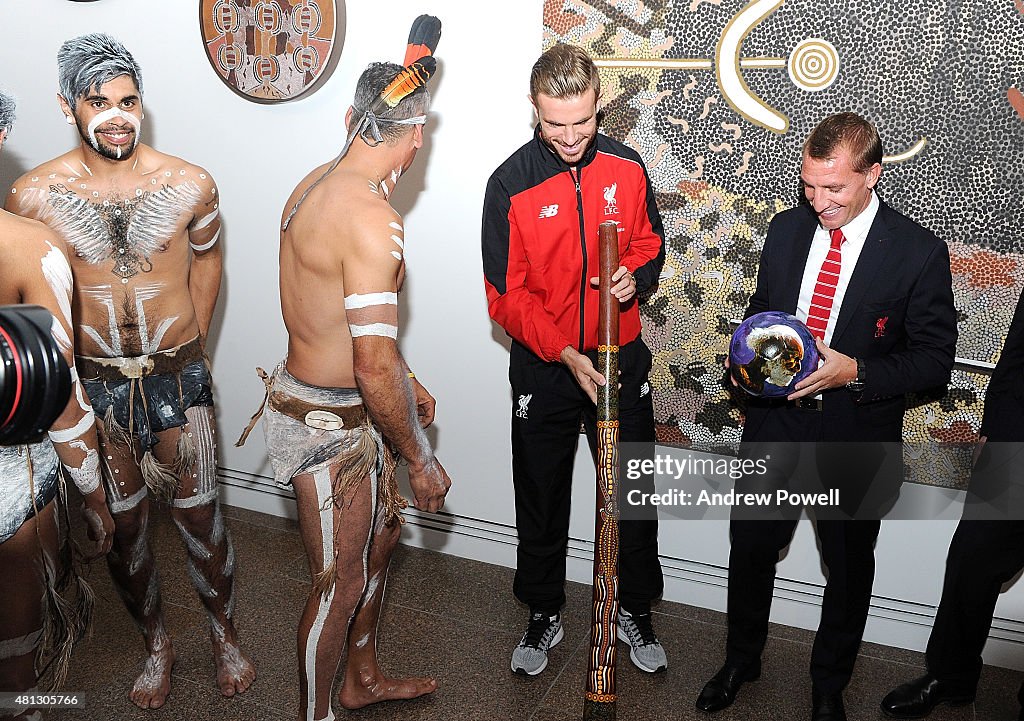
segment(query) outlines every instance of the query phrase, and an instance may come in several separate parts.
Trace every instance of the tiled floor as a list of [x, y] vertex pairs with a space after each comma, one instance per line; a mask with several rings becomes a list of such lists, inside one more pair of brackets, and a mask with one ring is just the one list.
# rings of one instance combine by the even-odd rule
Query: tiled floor
[[[154, 513], [152, 526], [163, 583], [165, 612], [178, 654], [171, 695], [164, 709], [145, 712], [132, 706], [126, 695], [142, 661], [143, 645], [100, 563], [90, 571], [98, 595], [96, 632], [77, 650], [67, 689], [85, 692], [88, 704], [82, 711], [53, 713], [50, 718], [95, 721], [138, 719], [197, 721], [294, 721], [297, 702], [295, 627], [310, 583], [295, 523], [236, 508], [225, 508], [239, 558], [237, 622], [247, 651], [257, 664], [259, 677], [248, 693], [231, 700], [222, 699], [216, 689], [204, 613], [184, 571], [184, 550], [166, 513]], [[338, 719], [425, 721], [564, 721], [581, 717], [590, 588], [569, 584], [565, 639], [552, 653], [548, 670], [532, 680], [513, 675], [508, 668], [509, 654], [521, 635], [527, 614], [510, 596], [512, 570], [422, 550], [399, 547], [392, 566], [380, 638], [381, 663], [389, 673], [436, 676], [440, 689], [429, 698], [386, 704], [351, 713], [336, 708]], [[720, 663], [725, 634], [723, 614], [665, 601], [656, 607], [655, 626], [671, 658], [668, 672], [652, 676], [640, 673], [620, 653], [618, 721], [702, 720], [727, 721], [803, 720], [809, 717], [809, 684], [807, 673], [811, 633], [775, 626], [765, 656], [761, 681], [745, 686], [735, 705], [711, 717], [694, 710], [693, 702], [701, 686]], [[921, 673], [923, 655], [866, 643], [845, 696], [851, 721], [881, 719], [878, 700], [890, 688]], [[977, 703], [957, 709], [940, 708], [930, 717], [936, 721], [1016, 721], [1019, 673], [986, 667]]]

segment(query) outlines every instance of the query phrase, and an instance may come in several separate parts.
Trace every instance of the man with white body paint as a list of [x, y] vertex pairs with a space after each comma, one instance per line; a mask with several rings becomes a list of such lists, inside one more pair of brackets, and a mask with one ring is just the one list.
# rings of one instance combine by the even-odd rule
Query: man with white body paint
[[205, 170], [138, 142], [143, 118], [141, 72], [133, 57], [117, 40], [95, 33], [66, 41], [58, 53], [59, 103], [68, 123], [78, 126], [80, 146], [23, 175], [13, 187], [6, 206], [14, 212], [42, 220], [66, 242], [75, 278], [75, 340], [80, 374], [97, 416], [103, 459], [113, 481], [107, 498], [117, 527], [108, 565], [121, 596], [143, 634], [148, 654], [130, 697], [140, 708], [158, 708], [166, 702], [175, 654], [163, 622], [158, 576], [148, 542], [149, 493], [168, 503], [188, 552], [188, 573], [209, 615], [219, 690], [227, 697], [245, 691], [256, 677], [253, 666], [241, 652], [233, 623], [235, 558], [218, 504], [211, 377], [203, 349], [220, 287], [222, 258], [217, 188]]
[[413, 376], [398, 349], [398, 294], [405, 276], [403, 223], [389, 203], [389, 195], [421, 146], [429, 96], [423, 85], [381, 117], [367, 110], [403, 68], [391, 63], [374, 63], [362, 74], [345, 124], [368, 123], [371, 129], [357, 135], [335, 168], [328, 164], [315, 169], [299, 184], [286, 204], [280, 251], [280, 286], [283, 316], [289, 333], [288, 355], [269, 382], [264, 428], [278, 483], [295, 488], [300, 529], [314, 583], [299, 625], [300, 719], [335, 719], [331, 706], [332, 685], [346, 644], [349, 653], [338, 703], [349, 710], [381, 701], [413, 698], [436, 690], [433, 678], [389, 678], [382, 673], [376, 659], [376, 636], [389, 562], [400, 533], [401, 509], [405, 504], [394, 481], [394, 462], [388, 444], [407, 462], [416, 508], [432, 512], [441, 509], [451, 481], [433, 453], [423, 429], [433, 421], [435, 401]]
[[[67, 670], [68, 653], [87, 625], [89, 612], [77, 613], [73, 606], [59, 601], [77, 581], [72, 569], [64, 565], [61, 546], [67, 541], [67, 529], [60, 527], [54, 501], [60, 493], [58, 460], [84, 497], [83, 509], [91, 539], [97, 542], [100, 555], [110, 550], [115, 525], [107, 508], [105, 488], [101, 476], [93, 411], [77, 379], [70, 335], [72, 274], [60, 243], [51, 230], [41, 224], [0, 210], [0, 305], [33, 304], [44, 307], [54, 315], [52, 335], [72, 371], [73, 390], [64, 409], [50, 429], [49, 438], [34, 443], [0, 447], [0, 569], [4, 569], [0, 592], [0, 693], [35, 689], [44, 657], [54, 653], [60, 658], [51, 677], [58, 684]], [[0, 91], [0, 148], [14, 122], [14, 101]], [[18, 718], [38, 718], [37, 712], [27, 709], [16, 714]], [[48, 639], [45, 628], [54, 629]]]

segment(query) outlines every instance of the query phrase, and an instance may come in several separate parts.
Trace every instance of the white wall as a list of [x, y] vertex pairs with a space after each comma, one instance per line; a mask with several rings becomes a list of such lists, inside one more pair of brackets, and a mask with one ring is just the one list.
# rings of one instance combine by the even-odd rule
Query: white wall
[[[212, 348], [219, 406], [222, 475], [226, 501], [277, 514], [293, 514], [293, 502], [271, 485], [261, 433], [255, 432], [243, 450], [231, 445], [262, 397], [262, 386], [252, 370], [257, 364], [269, 370], [283, 355], [286, 341], [277, 303], [277, 221], [292, 187], [310, 168], [334, 156], [344, 141], [343, 117], [359, 72], [372, 59], [400, 60], [410, 20], [427, 9], [445, 23], [426, 146], [394, 196], [407, 228], [408, 279], [404, 296], [402, 348], [411, 366], [439, 401], [434, 434], [438, 454], [455, 482], [443, 515], [409, 513], [405, 541], [495, 563], [514, 565], [514, 513], [510, 466], [506, 340], [487, 317], [479, 255], [479, 223], [484, 184], [489, 173], [530, 135], [532, 120], [526, 96], [529, 69], [541, 49], [542, 0], [518, 0], [501, 5], [460, 0], [393, 0], [384, 13], [381, 4], [362, 0], [348, 2], [343, 54], [336, 70], [316, 94], [284, 105], [265, 106], [247, 102], [225, 88], [209, 65], [202, 46], [194, 0], [102, 0], [92, 3], [45, 0], [20, 3], [3, 2], [4, 41], [0, 45], [0, 85], [18, 96], [20, 117], [0, 163], [0, 189], [29, 168], [71, 147], [78, 140], [57, 109], [55, 54], [62, 40], [84, 32], [107, 31], [123, 40], [142, 65], [146, 93], [143, 141], [206, 167], [219, 182], [225, 226], [226, 274]], [[955, 522], [949, 521], [885, 523], [878, 547], [878, 577], [867, 639], [923, 649], [941, 584], [944, 555]], [[666, 598], [724, 610], [729, 537], [725, 522], [671, 522], [662, 525], [661, 542], [667, 577]], [[823, 576], [810, 527], [803, 523], [780, 569], [774, 619], [812, 629], [816, 624]], [[578, 453], [569, 576], [584, 582], [590, 577], [594, 476], [588, 456]], [[1024, 618], [1024, 584], [1018, 584], [999, 603], [1000, 639], [989, 644], [989, 661], [1006, 665], [1024, 666]]]

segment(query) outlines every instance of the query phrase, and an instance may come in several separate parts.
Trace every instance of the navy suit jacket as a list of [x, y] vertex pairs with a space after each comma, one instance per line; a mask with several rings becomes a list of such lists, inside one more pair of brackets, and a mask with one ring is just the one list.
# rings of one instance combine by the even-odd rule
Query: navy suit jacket
[[[957, 315], [954, 307], [948, 247], [932, 233], [881, 202], [842, 302], [830, 347], [846, 355], [865, 360], [866, 386], [859, 399], [843, 387], [822, 393], [822, 413], [815, 413], [795, 408], [792, 403], [770, 402], [752, 398], [748, 405], [743, 440], [822, 441], [832, 440], [901, 441], [906, 393], [947, 386], [953, 365], [957, 338]], [[818, 222], [810, 206], [803, 204], [776, 215], [771, 222], [761, 255], [755, 291], [750, 300], [746, 315], [772, 310], [795, 314], [806, 260]]]

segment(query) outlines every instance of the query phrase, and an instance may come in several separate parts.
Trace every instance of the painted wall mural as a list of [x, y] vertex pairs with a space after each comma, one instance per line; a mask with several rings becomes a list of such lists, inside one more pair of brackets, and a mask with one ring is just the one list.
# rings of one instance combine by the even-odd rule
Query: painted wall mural
[[227, 86], [247, 99], [262, 103], [284, 102], [313, 91], [326, 78], [332, 65], [332, 57], [340, 48], [344, 35], [342, 0], [265, 0], [200, 0], [201, 30], [208, 57], [215, 71]]
[[600, 65], [605, 106], [604, 131], [634, 147], [646, 161], [665, 223], [667, 251], [661, 286], [644, 308], [645, 337], [656, 358], [652, 377], [660, 442], [718, 453], [736, 453], [744, 410], [723, 387], [723, 363], [733, 322], [741, 317], [753, 288], [758, 257], [772, 215], [799, 202], [798, 172], [803, 139], [820, 119], [834, 112], [851, 109], [873, 120], [880, 130], [887, 154], [879, 194], [890, 204], [938, 234], [950, 247], [960, 334], [957, 366], [948, 392], [941, 400], [918, 398], [906, 419], [905, 448], [910, 480], [945, 485], [963, 484], [969, 472], [969, 445], [981, 420], [988, 367], [996, 361], [1024, 278], [1024, 34], [1024, 0], [850, 0], [839, 5], [814, 0], [546, 0], [543, 47], [564, 41], [585, 47]]

